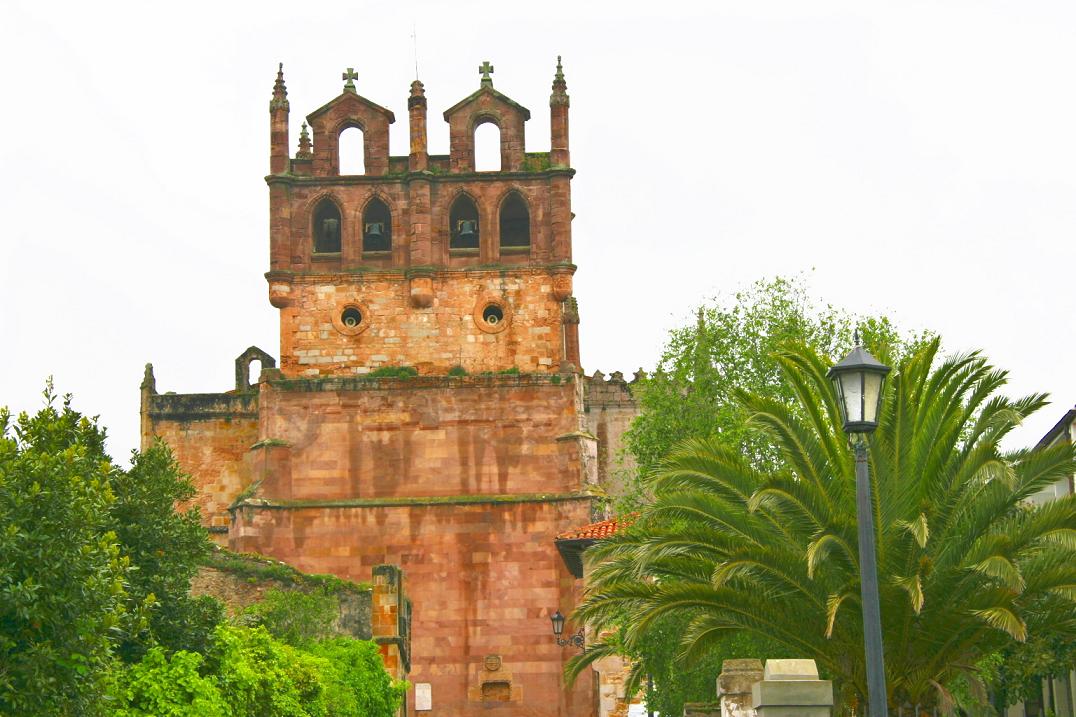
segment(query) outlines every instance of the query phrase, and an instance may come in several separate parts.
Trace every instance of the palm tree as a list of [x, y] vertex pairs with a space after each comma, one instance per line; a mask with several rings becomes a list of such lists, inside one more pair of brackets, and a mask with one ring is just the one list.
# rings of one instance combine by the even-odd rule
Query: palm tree
[[[645, 639], [647, 628], [665, 615], [690, 615], [682, 656], [690, 661], [731, 631], [743, 631], [780, 643], [790, 656], [814, 658], [838, 686], [838, 699], [865, 703], [866, 687], [857, 554], [854, 463], [822, 357], [799, 345], [778, 355], [784, 377], [797, 396], [794, 406], [749, 394], [739, 396], [754, 426], [780, 449], [781, 467], [763, 474], [740, 453], [707, 441], [689, 441], [672, 452], [651, 478], [655, 498], [630, 531], [591, 547], [589, 589], [575, 616], [600, 631], [618, 629], [617, 635], [577, 658], [567, 668], [572, 676], [596, 658]], [[937, 338], [903, 361], [887, 383], [885, 405], [870, 448], [886, 668], [889, 701], [952, 707], [948, 686], [959, 676], [978, 686], [975, 664], [980, 658], [1030, 634], [1054, 633], [1076, 640], [1076, 498], [1070, 496], [1036, 507], [1027, 500], [1042, 488], [1075, 471], [1073, 448], [1067, 444], [1038, 450], [1003, 451], [999, 443], [1022, 420], [1047, 403], [1043, 394], [1012, 401], [998, 394], [1007, 377], [977, 353], [939, 360]]]

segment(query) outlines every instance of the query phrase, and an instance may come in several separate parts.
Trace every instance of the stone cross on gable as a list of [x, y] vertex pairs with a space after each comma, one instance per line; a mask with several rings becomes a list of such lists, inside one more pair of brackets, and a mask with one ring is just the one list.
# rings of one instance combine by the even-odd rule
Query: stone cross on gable
[[492, 81], [490, 74], [494, 72], [494, 67], [488, 60], [483, 62], [478, 71], [482, 74], [481, 83], [484, 85], [492, 85]]
[[359, 77], [353, 68], [349, 67], [342, 75], [342, 79], [346, 81], [344, 88], [345, 91], [356, 92], [356, 87], [353, 81]]

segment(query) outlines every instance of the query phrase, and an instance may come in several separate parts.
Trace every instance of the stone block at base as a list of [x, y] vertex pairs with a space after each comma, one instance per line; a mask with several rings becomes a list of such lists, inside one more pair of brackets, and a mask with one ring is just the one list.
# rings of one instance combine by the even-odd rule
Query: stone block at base
[[[817, 668], [813, 660], [771, 660], [766, 662], [764, 674], [767, 678], [752, 685], [752, 704], [758, 717], [830, 717], [833, 703], [832, 681], [817, 679]], [[780, 677], [780, 679], [769, 679], [771, 675]]]

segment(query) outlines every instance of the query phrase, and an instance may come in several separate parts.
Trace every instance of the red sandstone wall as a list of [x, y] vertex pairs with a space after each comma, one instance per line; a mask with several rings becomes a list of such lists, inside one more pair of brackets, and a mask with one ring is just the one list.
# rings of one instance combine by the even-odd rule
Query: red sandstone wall
[[175, 420], [164, 418], [150, 419], [150, 435], [157, 435], [170, 445], [182, 469], [190, 474], [198, 492], [192, 503], [201, 508], [204, 525], [227, 528], [231, 520], [227, 508], [249, 482], [243, 467], [243, 460], [249, 449], [258, 439], [258, 418], [217, 418]]
[[556, 493], [576, 491], [583, 487], [586, 457], [581, 445], [576, 382], [554, 383], [540, 377], [506, 376], [490, 378], [417, 379], [370, 384], [357, 389], [288, 390], [285, 384], [262, 383], [260, 399], [263, 413], [262, 438], [287, 443], [267, 459], [266, 479], [258, 496], [287, 500]]
[[[553, 296], [554, 277], [541, 270], [517, 270], [507, 276], [490, 273], [436, 275], [432, 276], [433, 304], [428, 308], [411, 307], [409, 281], [389, 274], [335, 276], [336, 283], [315, 283], [297, 279], [291, 288], [293, 303], [280, 311], [281, 341], [281, 368], [287, 376], [360, 375], [382, 366], [413, 366], [423, 373], [445, 373], [455, 365], [474, 373], [515, 367], [524, 372], [552, 372], [558, 370], [563, 357], [561, 302]], [[347, 306], [359, 306], [366, 328], [355, 334], [339, 323], [339, 317]], [[506, 319], [492, 331], [482, 320], [482, 309], [492, 300], [501, 304]]]
[[[568, 574], [552, 543], [556, 533], [590, 522], [587, 498], [537, 503], [270, 509], [249, 506], [239, 509], [230, 544], [237, 551], [257, 551], [285, 561], [303, 571], [334, 574], [353, 579], [365, 579], [373, 565], [390, 561], [403, 567], [414, 603], [411, 683], [432, 683], [433, 709], [429, 717], [465, 717], [494, 714], [533, 717], [588, 717], [593, 714], [593, 688], [588, 670], [573, 689], [566, 692], [561, 674], [564, 663], [575, 651], [555, 645], [548, 616], [559, 607], [566, 614], [574, 606], [576, 581]], [[489, 655], [499, 655], [503, 663], [495, 678], [509, 677], [512, 702], [482, 703], [482, 681], [488, 673], [483, 663]]]

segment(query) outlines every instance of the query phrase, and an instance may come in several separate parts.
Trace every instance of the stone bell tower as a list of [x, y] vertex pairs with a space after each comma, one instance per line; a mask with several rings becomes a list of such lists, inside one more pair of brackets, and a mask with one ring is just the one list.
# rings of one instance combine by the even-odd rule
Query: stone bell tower
[[[358, 75], [348, 68], [342, 93], [305, 117], [296, 154], [289, 152], [289, 104], [281, 67], [270, 104], [270, 234], [269, 301], [280, 313], [279, 361], [253, 348], [238, 359], [236, 391], [228, 394], [158, 395], [151, 381], [143, 387], [143, 434], [166, 437], [203, 492], [199, 500], [222, 540], [235, 550], [271, 555], [305, 570], [362, 579], [379, 563], [401, 564], [413, 603], [412, 644], [392, 646], [411, 667], [408, 712], [441, 717], [500, 714], [540, 717], [589, 717], [595, 713], [590, 673], [567, 691], [561, 672], [572, 651], [553, 642], [549, 616], [573, 609], [578, 587], [553, 548], [554, 536], [590, 521], [598, 468], [596, 439], [586, 428], [584, 382], [579, 374], [578, 314], [573, 295], [567, 84], [558, 58], [551, 99], [551, 151], [526, 152], [525, 127], [531, 111], [494, 88], [490, 63], [482, 64], [478, 89], [443, 112], [451, 142], [447, 157], [428, 154], [427, 101], [421, 81], [412, 82], [407, 100], [411, 152], [406, 156], [389, 156], [389, 132], [395, 113], [359, 94]], [[490, 122], [500, 134], [500, 171], [475, 171], [475, 129]], [[341, 174], [341, 135], [361, 131], [365, 173]], [[262, 361], [261, 377], [248, 376], [252, 360]]]
[[[450, 155], [433, 157], [427, 153], [427, 103], [421, 81], [413, 81], [408, 102], [411, 153], [406, 157], [388, 156], [389, 125], [396, 121], [393, 112], [358, 94], [350, 69], [342, 94], [307, 116], [314, 146], [304, 123], [298, 154], [288, 158], [288, 103], [281, 70], [271, 104], [270, 209], [270, 302], [280, 310], [280, 369], [285, 377], [361, 376], [386, 366], [410, 366], [423, 375], [509, 371], [550, 375], [578, 365], [577, 313], [570, 298], [572, 290], [570, 180], [568, 145], [568, 94], [559, 62], [551, 96], [552, 152], [525, 153], [524, 128], [531, 112], [493, 87], [491, 65], [484, 64], [479, 89], [444, 112], [450, 135]], [[501, 172], [475, 172], [475, 128], [489, 122], [499, 129]], [[351, 127], [362, 131], [366, 174], [340, 175], [340, 134]]]

